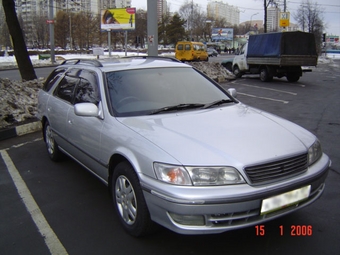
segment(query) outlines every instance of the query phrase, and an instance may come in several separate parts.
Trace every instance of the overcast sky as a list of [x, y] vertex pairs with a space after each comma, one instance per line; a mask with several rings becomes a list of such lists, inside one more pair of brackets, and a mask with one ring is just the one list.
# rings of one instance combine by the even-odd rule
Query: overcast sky
[[[311, 3], [317, 3], [323, 12], [323, 19], [327, 27], [325, 32], [328, 34], [331, 34], [340, 36], [340, 0], [310, 0]], [[240, 11], [240, 22], [249, 21], [252, 16], [252, 20], [264, 20], [263, 2], [265, 0], [219, 0], [218, 2], [228, 3], [230, 5], [237, 6]], [[296, 23], [293, 17], [292, 17], [299, 7], [301, 2], [305, 2], [308, 0], [294, 0], [292, 1], [286, 0], [286, 5], [287, 11], [291, 13], [291, 22]], [[177, 11], [184, 3], [188, 2], [188, 0], [167, 0], [168, 4], [170, 4], [170, 10], [173, 12]], [[147, 9], [147, 0], [132, 0], [132, 7]], [[206, 12], [206, 7], [209, 1], [210, 0], [193, 0], [194, 4], [202, 8], [202, 11]], [[278, 0], [279, 6], [283, 12], [284, 0]]]

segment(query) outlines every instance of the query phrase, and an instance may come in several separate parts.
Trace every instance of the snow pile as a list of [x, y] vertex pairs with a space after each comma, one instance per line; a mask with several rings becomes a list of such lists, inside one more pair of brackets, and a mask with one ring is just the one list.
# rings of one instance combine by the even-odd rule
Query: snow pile
[[12, 81], [8, 79], [0, 79], [0, 128], [3, 128], [7, 126], [14, 125], [18, 123], [27, 121], [31, 119], [35, 119], [37, 111], [37, 97], [39, 89], [42, 88], [43, 79], [28, 81], [24, 82], [18, 81]]
[[216, 62], [187, 62], [187, 64], [189, 64], [205, 74], [212, 79], [218, 82], [223, 82], [226, 80], [231, 80], [235, 79], [235, 75], [222, 66], [220, 63]]

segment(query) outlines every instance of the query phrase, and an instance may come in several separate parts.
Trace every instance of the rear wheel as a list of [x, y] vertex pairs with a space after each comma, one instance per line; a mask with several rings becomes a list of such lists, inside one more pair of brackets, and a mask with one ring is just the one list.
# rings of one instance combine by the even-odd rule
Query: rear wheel
[[267, 67], [263, 67], [262, 69], [261, 67], [260, 74], [260, 80], [264, 82], [267, 82], [272, 80], [273, 78], [273, 77], [268, 70]]
[[48, 154], [50, 158], [54, 161], [59, 161], [62, 157], [63, 155], [61, 151], [59, 150], [58, 145], [55, 140], [53, 134], [53, 132], [48, 121], [46, 121], [44, 125], [44, 131], [43, 129], [44, 138]]
[[289, 82], [297, 82], [299, 80], [300, 76], [299, 74], [295, 73], [288, 73], [286, 77]]
[[130, 235], [138, 237], [146, 235], [153, 232], [157, 227], [156, 223], [152, 222], [149, 213], [138, 178], [132, 166], [127, 162], [120, 162], [115, 168], [111, 180], [111, 188], [112, 196], [116, 211], [121, 222], [124, 228]]

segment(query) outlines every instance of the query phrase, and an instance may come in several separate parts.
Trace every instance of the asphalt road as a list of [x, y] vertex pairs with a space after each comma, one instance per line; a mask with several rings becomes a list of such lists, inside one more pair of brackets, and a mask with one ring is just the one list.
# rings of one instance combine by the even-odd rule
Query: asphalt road
[[[321, 65], [310, 73], [305, 74], [298, 83], [290, 83], [283, 79], [275, 79], [269, 83], [263, 83], [256, 77], [248, 77], [222, 84], [224, 88], [235, 87], [238, 92], [238, 99], [244, 103], [273, 113], [295, 122], [317, 135], [322, 143], [324, 152], [328, 154], [332, 160], [332, 166], [326, 181], [326, 189], [321, 198], [311, 205], [298, 211], [260, 226], [252, 227], [216, 235], [208, 235], [188, 236], [176, 234], [163, 228], [153, 235], [138, 239], [127, 235], [120, 226], [105, 185], [72, 160], [55, 163], [49, 160], [40, 132], [0, 142], [0, 254], [83, 254], [207, 254], [290, 254], [340, 254], [340, 202], [340, 166], [340, 69], [339, 65]], [[25, 208], [23, 201], [28, 201], [29, 209]], [[40, 234], [37, 227], [41, 223], [43, 227]]]

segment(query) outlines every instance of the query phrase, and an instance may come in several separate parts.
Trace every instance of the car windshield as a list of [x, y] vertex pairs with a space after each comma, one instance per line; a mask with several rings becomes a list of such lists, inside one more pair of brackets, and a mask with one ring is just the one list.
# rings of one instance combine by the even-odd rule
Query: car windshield
[[219, 101], [226, 102], [235, 101], [231, 98], [222, 89], [214, 84], [198, 72], [191, 68], [176, 67], [168, 68], [159, 68], [119, 71], [110, 72], [106, 73], [106, 78], [110, 102], [111, 107], [116, 116], [134, 116], [168, 112], [183, 110], [192, 110], [202, 108], [206, 105]]

